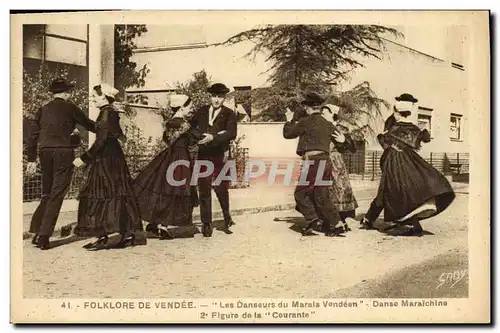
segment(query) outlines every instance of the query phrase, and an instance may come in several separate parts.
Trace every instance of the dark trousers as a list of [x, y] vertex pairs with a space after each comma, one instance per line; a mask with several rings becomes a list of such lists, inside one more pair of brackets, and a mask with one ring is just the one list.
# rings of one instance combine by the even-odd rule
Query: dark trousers
[[310, 166], [306, 178], [310, 185], [298, 185], [295, 190], [294, 195], [298, 211], [304, 216], [308, 223], [314, 220], [319, 219], [331, 227], [335, 227], [340, 219], [338, 210], [334, 204], [331, 196], [330, 185], [320, 185], [316, 186], [314, 183], [316, 178], [320, 161], [325, 161], [325, 167], [322, 180], [333, 180], [331, 175], [332, 171], [331, 162], [327, 154], [313, 157], [314, 164]]
[[[223, 160], [224, 156], [199, 156], [198, 160], [204, 160], [211, 161], [214, 165], [214, 171], [211, 175], [204, 177], [198, 179], [198, 186], [200, 206], [200, 210], [201, 220], [203, 224], [212, 225], [212, 189], [213, 189], [218, 199], [220, 205], [223, 212], [224, 220], [227, 226], [231, 219], [230, 213], [229, 196], [229, 181], [223, 181], [218, 185], [212, 185], [213, 181], [217, 178], [224, 164]], [[204, 172], [203, 168], [199, 171]]]
[[52, 236], [64, 198], [69, 189], [71, 183], [74, 167], [72, 163], [75, 157], [73, 149], [67, 148], [46, 148], [40, 150], [40, 159], [42, 174], [42, 199], [32, 218], [30, 228], [30, 232], [43, 236]]

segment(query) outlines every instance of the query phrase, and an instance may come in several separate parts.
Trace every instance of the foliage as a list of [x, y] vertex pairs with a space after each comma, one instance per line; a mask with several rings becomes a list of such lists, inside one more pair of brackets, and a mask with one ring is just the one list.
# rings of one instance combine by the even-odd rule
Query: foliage
[[[135, 38], [140, 36], [148, 31], [145, 25], [115, 25], [114, 38], [115, 65], [114, 80], [115, 87], [123, 94], [126, 89], [133, 86], [142, 87], [145, 85], [145, 78], [150, 71], [145, 64], [142, 68], [137, 68], [137, 63], [130, 60], [133, 55], [133, 50], [137, 48], [137, 46], [134, 41]], [[138, 99], [142, 97], [134, 97]]]
[[145, 138], [144, 133], [134, 121], [131, 121], [124, 126], [124, 134], [127, 139], [122, 145], [131, 176], [134, 177], [145, 167], [150, 160], [153, 152], [154, 143], [151, 136]]
[[363, 140], [366, 136], [375, 134], [370, 124], [371, 123], [382, 117], [382, 108], [389, 108], [390, 106], [388, 102], [382, 99], [378, 98], [371, 88], [369, 82], [364, 82], [347, 91], [330, 94], [327, 98], [327, 102], [340, 106], [339, 117], [339, 123], [347, 127], [355, 140]]
[[64, 78], [76, 86], [71, 92], [72, 95], [71, 100], [73, 102], [83, 110], [88, 109], [88, 91], [87, 87], [82, 85], [75, 79], [68, 79], [68, 66], [64, 64], [60, 64], [55, 71], [50, 70], [47, 63], [43, 63], [35, 74], [32, 74], [24, 68], [23, 73], [23, 117], [30, 119], [32, 118], [38, 109], [53, 99], [53, 94], [47, 90], [51, 82], [57, 78]]
[[182, 83], [178, 83], [175, 85], [177, 93], [187, 95], [191, 97], [195, 109], [199, 108], [210, 103], [210, 95], [207, 90], [211, 84], [210, 78], [204, 69], [200, 71], [193, 74], [191, 79], [187, 82]]
[[[363, 113], [379, 110], [385, 103], [376, 97], [365, 83], [356, 86], [353, 91], [336, 94], [332, 92], [331, 85], [349, 78], [349, 73], [356, 68], [363, 67], [362, 59], [366, 57], [381, 58], [386, 34], [400, 35], [395, 29], [374, 25], [268, 25], [259, 28], [248, 30], [233, 36], [222, 44], [227, 45], [232, 45], [246, 41], [254, 42], [254, 46], [247, 56], [253, 56], [264, 51], [267, 55], [266, 61], [272, 63], [268, 71], [270, 75], [269, 79], [270, 87], [254, 89], [250, 98], [253, 106], [263, 111], [256, 120], [267, 121], [285, 121], [284, 115], [286, 108], [290, 107], [294, 111], [300, 109], [299, 101], [306, 91], [314, 91], [334, 99], [336, 95], [343, 100], [346, 108], [346, 114]], [[356, 107], [363, 107], [359, 111]]]
[[242, 143], [245, 138], [245, 134], [237, 138], [231, 143], [230, 148], [230, 160], [234, 160], [236, 165], [237, 179], [237, 184], [231, 184], [231, 188], [245, 188], [249, 186], [249, 184], [245, 183], [245, 178], [246, 166], [248, 162], [248, 149], [244, 147]]

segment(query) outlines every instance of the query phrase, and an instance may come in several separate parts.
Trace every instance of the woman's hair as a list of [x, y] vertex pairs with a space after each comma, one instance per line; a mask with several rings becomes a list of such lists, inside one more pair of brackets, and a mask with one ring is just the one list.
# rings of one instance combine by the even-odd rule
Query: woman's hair
[[[101, 85], [96, 85], [98, 86], [94, 86], [93, 89], [96, 93], [98, 96], [102, 96], [103, 94]], [[103, 97], [105, 97], [109, 104], [113, 104], [115, 102], [115, 98], [106, 95]]]

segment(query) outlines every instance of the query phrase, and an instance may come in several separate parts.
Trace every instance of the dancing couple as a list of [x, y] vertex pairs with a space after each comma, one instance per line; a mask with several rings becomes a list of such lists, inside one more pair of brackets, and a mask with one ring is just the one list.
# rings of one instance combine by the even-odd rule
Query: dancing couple
[[[83, 247], [89, 250], [116, 248], [146, 244], [142, 220], [149, 222], [147, 229], [152, 230], [162, 238], [171, 238], [167, 227], [192, 225], [192, 209], [200, 203], [203, 226], [202, 231], [205, 237], [212, 236], [211, 196], [212, 179], [217, 177], [227, 157], [230, 141], [236, 137], [236, 114], [223, 105], [228, 88], [222, 84], [215, 84], [207, 90], [211, 95], [212, 104], [194, 111], [191, 99], [184, 95], [173, 95], [171, 101], [171, 116], [166, 123], [164, 137], [167, 147], [133, 180], [130, 174], [120, 142], [127, 141], [119, 123], [121, 110], [114, 106], [118, 90], [104, 83], [93, 88], [91, 102], [101, 111], [94, 123], [76, 105], [69, 101], [73, 85], [62, 79], [56, 79], [49, 87], [55, 98], [39, 110], [31, 123], [31, 134], [28, 140], [28, 175], [35, 174], [38, 147], [42, 172], [43, 197], [31, 221], [30, 232], [36, 234], [32, 242], [42, 250], [50, 249], [50, 242], [64, 198], [69, 188], [75, 167], [86, 168], [87, 176], [79, 194], [78, 219], [74, 232], [76, 236], [97, 238]], [[74, 155], [76, 127], [77, 123], [97, 135], [95, 141], [89, 150], [76, 159]], [[199, 201], [196, 187], [189, 185], [195, 159], [211, 160], [215, 166], [215, 172], [199, 179]], [[229, 227], [233, 225], [229, 207], [228, 181], [213, 187], [223, 210], [225, 224], [224, 231], [230, 233]], [[175, 168], [173, 179], [187, 179], [187, 186], [172, 186], [167, 182], [166, 171], [171, 163], [180, 160], [190, 161], [187, 167], [180, 165]], [[109, 244], [110, 236], [117, 233], [121, 235], [119, 243]]]
[[[169, 229], [175, 227], [187, 227], [192, 226], [193, 207], [200, 206], [203, 237], [211, 237], [213, 233], [212, 218], [212, 188], [215, 193], [221, 206], [224, 218], [224, 232], [230, 234], [230, 228], [234, 223], [230, 214], [229, 197], [229, 183], [226, 179], [219, 184], [213, 184], [213, 180], [217, 178], [227, 160], [230, 146], [230, 141], [235, 139], [237, 134], [236, 116], [234, 112], [223, 105], [229, 89], [221, 83], [216, 83], [207, 89], [211, 96], [211, 104], [195, 110], [189, 96], [183, 95], [171, 95], [171, 107], [173, 115], [166, 123], [164, 139], [168, 147], [156, 157], [152, 161], [136, 178], [134, 185], [143, 220], [149, 222], [146, 229], [162, 239], [173, 239]], [[168, 181], [166, 176], [169, 166], [176, 162], [182, 160], [189, 161], [188, 165], [179, 165], [174, 169], [173, 180], [177, 182], [186, 179], [185, 185], [174, 186]], [[199, 170], [194, 170], [195, 161], [209, 161], [214, 167], [214, 171], [205, 176], [207, 172], [203, 167]], [[198, 179], [199, 199], [196, 186], [189, 183], [193, 177]], [[192, 174], [199, 171], [197, 175]]]
[[[313, 93], [306, 95], [302, 102], [307, 114], [300, 118], [289, 110], [286, 114], [287, 120], [282, 132], [286, 139], [299, 138], [297, 153], [304, 160], [309, 162], [302, 170], [301, 179], [306, 180], [308, 184], [298, 184], [295, 191], [296, 209], [306, 218], [307, 226], [302, 232], [306, 236], [313, 235], [314, 226], [321, 226], [321, 231], [328, 236], [338, 236], [350, 230], [346, 219], [355, 217], [355, 211], [358, 205], [353, 194], [347, 171], [341, 153], [346, 152], [355, 152], [355, 146], [347, 131], [338, 124], [338, 107], [331, 104], [324, 105], [325, 99], [317, 94]], [[407, 225], [413, 227], [402, 234], [409, 236], [423, 236], [423, 228], [419, 222], [442, 213], [453, 201], [455, 197], [454, 191], [445, 177], [418, 154], [421, 144], [431, 141], [429, 133], [426, 129], [421, 129], [410, 121], [414, 105], [418, 100], [406, 93], [397, 97], [394, 112], [385, 122], [384, 132], [377, 137], [384, 150], [380, 163], [382, 174], [376, 198], [372, 202], [368, 211], [361, 222], [361, 229], [375, 229], [374, 222], [383, 210], [385, 221], [393, 222], [394, 226]], [[333, 181], [332, 185], [317, 182], [317, 176], [321, 162], [324, 166], [321, 181]], [[344, 229], [336, 227], [341, 220], [344, 225]]]

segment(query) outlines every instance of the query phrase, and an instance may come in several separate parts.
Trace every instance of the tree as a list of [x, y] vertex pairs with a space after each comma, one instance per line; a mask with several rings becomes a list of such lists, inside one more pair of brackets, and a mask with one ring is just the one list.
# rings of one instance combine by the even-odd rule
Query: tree
[[[136, 37], [139, 37], [148, 31], [145, 25], [115, 25], [114, 40], [115, 64], [114, 80], [116, 88], [123, 94], [127, 88], [135, 86], [136, 87], [143, 87], [145, 84], [145, 79], [150, 70], [145, 65], [138, 69], [137, 63], [130, 60], [133, 55], [133, 50], [137, 48], [137, 46], [134, 41]], [[131, 96], [127, 102], [134, 103], [138, 102], [142, 104], [147, 101], [147, 97], [142, 95], [134, 95], [136, 96]]]
[[351, 71], [359, 67], [363, 67], [362, 59], [366, 57], [381, 58], [386, 34], [400, 35], [395, 29], [374, 25], [270, 25], [249, 30], [230, 37], [222, 45], [232, 45], [247, 41], [253, 42], [254, 46], [246, 56], [253, 56], [264, 51], [267, 55], [266, 61], [272, 64], [268, 70], [270, 87], [266, 88], [254, 89], [251, 97], [252, 103], [255, 107], [263, 110], [259, 117], [265, 121], [284, 121], [284, 108], [289, 107], [295, 109], [299, 108], [299, 101], [304, 91], [315, 91], [325, 95], [331, 100], [342, 101], [341, 117], [347, 117], [350, 123], [356, 123], [355, 118], [360, 114], [380, 113], [380, 108], [386, 104], [381, 100], [377, 98], [367, 83], [362, 83], [349, 92], [341, 93], [333, 93], [331, 85], [348, 79]]
[[207, 90], [211, 84], [211, 80], [205, 70], [201, 70], [200, 72], [197, 72], [192, 75], [192, 79], [186, 82], [182, 83], [178, 82], [175, 86], [176, 91], [181, 94], [185, 94], [191, 97], [194, 107], [198, 108], [209, 103], [210, 101], [210, 95]]

